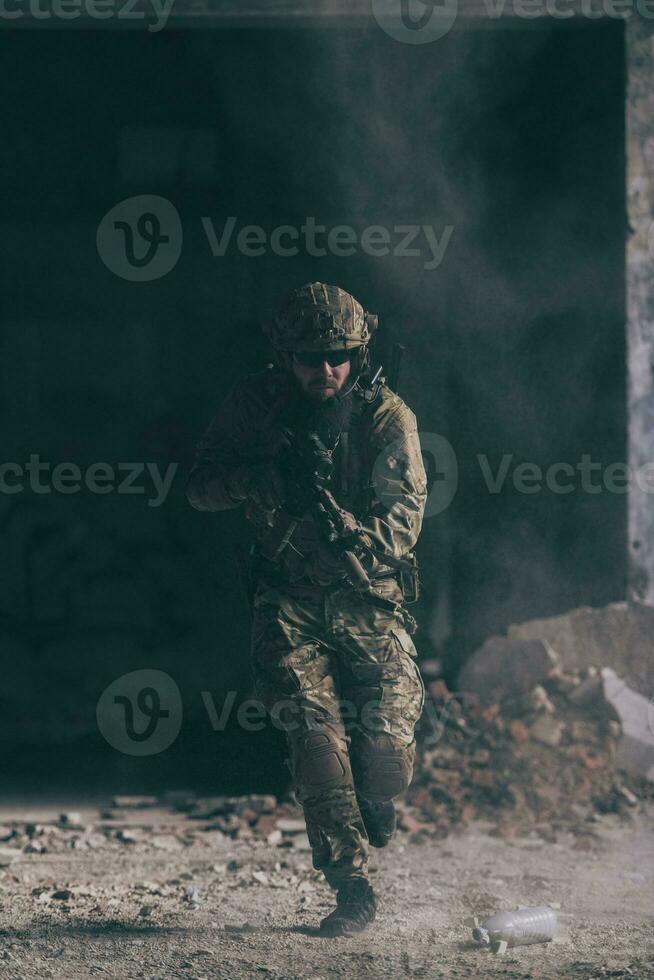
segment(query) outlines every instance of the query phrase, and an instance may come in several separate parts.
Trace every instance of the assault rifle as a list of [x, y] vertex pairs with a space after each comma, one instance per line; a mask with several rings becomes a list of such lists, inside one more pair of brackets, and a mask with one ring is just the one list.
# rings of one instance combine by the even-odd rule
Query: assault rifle
[[285, 505], [296, 517], [290, 517], [293, 526], [284, 539], [288, 541], [297, 523], [308, 508], [321, 531], [322, 537], [336, 558], [341, 561], [348, 580], [353, 587], [381, 607], [395, 611], [398, 603], [375, 592], [369, 577], [354, 550], [357, 544], [361, 544], [364, 550], [385, 564], [393, 566], [398, 570], [405, 599], [409, 602], [417, 601], [419, 593], [418, 571], [413, 553], [401, 559], [379, 554], [359, 540], [360, 526], [347, 519], [327, 485], [331, 477], [333, 450], [329, 450], [315, 433], [300, 437], [291, 429], [284, 429], [285, 449], [292, 476], [289, 481], [290, 498]]
[[347, 520], [328, 486], [333, 466], [332, 457], [333, 450], [326, 447], [316, 432], [301, 436], [286, 427], [282, 431], [285, 442], [282, 452], [287, 458], [287, 469], [292, 474], [289, 482], [290, 497], [286, 505], [295, 519], [299, 520], [308, 509], [319, 528], [323, 538], [334, 555], [342, 562], [344, 570], [351, 585], [358, 590], [365, 591], [370, 590], [370, 579], [352, 547], [357, 539], [357, 527]]
[[[357, 527], [351, 527], [343, 518], [343, 513], [328, 486], [333, 466], [333, 450], [325, 446], [315, 432], [302, 437], [289, 428], [283, 428], [285, 444], [281, 451], [285, 457], [290, 476], [287, 483], [291, 498], [286, 501], [279, 519], [263, 538], [261, 545], [261, 555], [271, 561], [277, 560], [289, 542], [301, 518], [309, 510], [321, 531], [323, 539], [332, 552], [342, 563], [349, 582], [356, 590], [369, 595], [380, 605], [393, 609], [396, 603], [375, 594], [369, 578], [354, 550], [358, 538]], [[411, 587], [404, 590], [408, 601], [415, 601], [418, 595], [417, 572], [414, 563], [406, 559], [395, 559], [388, 556], [377, 556], [382, 562], [396, 567], [404, 579], [411, 580]], [[394, 391], [398, 383], [400, 366], [405, 347], [394, 343], [391, 358], [390, 385]], [[373, 398], [383, 380], [381, 365], [367, 384]], [[368, 553], [375, 553], [369, 547], [363, 546]]]

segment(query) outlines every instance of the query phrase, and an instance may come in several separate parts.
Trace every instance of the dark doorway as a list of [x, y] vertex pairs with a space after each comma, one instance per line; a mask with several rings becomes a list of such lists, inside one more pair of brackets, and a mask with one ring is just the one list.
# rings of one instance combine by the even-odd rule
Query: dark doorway
[[[449, 508], [427, 519], [419, 550], [426, 590], [420, 608], [422, 655], [449, 652], [449, 672], [477, 642], [515, 620], [622, 597], [624, 588], [625, 497], [615, 493], [487, 493], [476, 456], [482, 453], [496, 472], [502, 454], [539, 463], [577, 462], [583, 452], [605, 465], [624, 458], [624, 83], [621, 27], [596, 25], [579, 29], [464, 31], [422, 48], [399, 44], [377, 31], [165, 31], [157, 35], [54, 31], [0, 36], [6, 90], [2, 155], [4, 259], [2, 433], [6, 459], [91, 462], [137, 460], [182, 464], [165, 505], [149, 508], [146, 496], [4, 494], [0, 500], [4, 558], [1, 599], [10, 675], [3, 696], [4, 744], [26, 750], [14, 775], [131, 787], [167, 781], [206, 782], [232, 792], [283, 782], [279, 733], [245, 734], [233, 719], [221, 733], [213, 732], [200, 692], [209, 690], [219, 707], [229, 691], [248, 694], [248, 613], [234, 571], [233, 546], [244, 530], [232, 516], [194, 514], [183, 499], [183, 473], [197, 439], [228, 386], [269, 359], [257, 323], [286, 288], [313, 279], [340, 282], [382, 317], [381, 360], [395, 339], [408, 346], [399, 390], [417, 414], [422, 432], [447, 436], [459, 459], [459, 491]], [[145, 666], [168, 671], [182, 690], [185, 714], [182, 736], [156, 760], [119, 757], [96, 732], [97, 697], [116, 676]], [[98, 257], [95, 235], [102, 216], [120, 201], [144, 193], [171, 200], [183, 220], [184, 248], [175, 269], [155, 283], [134, 283], [114, 276]], [[245, 254], [232, 243], [221, 258], [212, 255], [205, 218], [220, 236], [229, 217], [271, 233], [279, 225], [351, 226], [360, 242], [353, 254]], [[372, 225], [390, 232], [388, 255], [365, 254], [360, 235]], [[437, 265], [423, 233], [407, 246], [404, 226], [430, 227], [446, 248]]]

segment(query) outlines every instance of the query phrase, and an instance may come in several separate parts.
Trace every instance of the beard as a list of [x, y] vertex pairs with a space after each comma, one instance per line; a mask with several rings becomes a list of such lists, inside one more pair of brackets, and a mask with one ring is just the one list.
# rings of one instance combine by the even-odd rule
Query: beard
[[333, 448], [341, 432], [349, 430], [351, 421], [353, 405], [353, 395], [352, 390], [342, 396], [338, 393], [321, 400], [308, 398], [298, 388], [292, 409], [291, 427], [297, 432], [316, 433], [325, 446], [329, 449]]

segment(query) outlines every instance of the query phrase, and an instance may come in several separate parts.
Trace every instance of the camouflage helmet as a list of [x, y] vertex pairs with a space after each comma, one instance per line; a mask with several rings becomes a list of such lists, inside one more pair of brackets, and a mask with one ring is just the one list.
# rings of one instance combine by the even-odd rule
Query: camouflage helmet
[[310, 351], [349, 350], [364, 347], [368, 344], [377, 326], [377, 317], [366, 312], [358, 301], [349, 293], [337, 286], [316, 282], [299, 287], [291, 292], [273, 318], [263, 328], [276, 351]]

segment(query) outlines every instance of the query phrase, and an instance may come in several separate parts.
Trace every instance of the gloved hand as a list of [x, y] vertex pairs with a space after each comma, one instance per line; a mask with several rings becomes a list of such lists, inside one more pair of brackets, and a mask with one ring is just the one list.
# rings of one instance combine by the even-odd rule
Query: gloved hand
[[[339, 555], [338, 547], [328, 545], [325, 540], [319, 539], [311, 554], [311, 560], [309, 573], [313, 580], [321, 584], [329, 584], [346, 576], [351, 577], [352, 571], [345, 559]], [[331, 524], [336, 531], [343, 550], [351, 551], [360, 561], [362, 552], [354, 535], [359, 530], [360, 524], [351, 512], [339, 506], [332, 496], [334, 511], [331, 515]]]
[[284, 480], [275, 461], [266, 461], [257, 463], [244, 464], [238, 468], [230, 480], [229, 489], [229, 494], [238, 500], [249, 500], [266, 511], [275, 511], [283, 505], [285, 496], [285, 489]]
[[349, 511], [339, 505], [332, 494], [329, 490], [325, 490], [324, 495], [329, 504], [328, 508], [323, 506], [323, 509], [328, 516], [331, 524], [339, 539], [346, 538], [356, 533], [360, 528], [359, 523], [354, 515]]
[[354, 515], [346, 509], [339, 507], [338, 510], [338, 520], [341, 526], [340, 530], [343, 537], [346, 537], [355, 533], [359, 530], [360, 526], [359, 523]]

